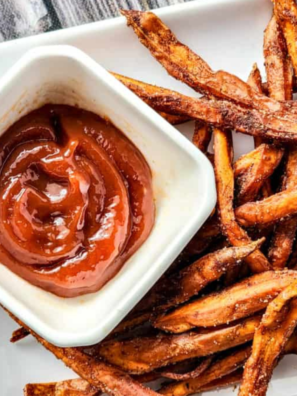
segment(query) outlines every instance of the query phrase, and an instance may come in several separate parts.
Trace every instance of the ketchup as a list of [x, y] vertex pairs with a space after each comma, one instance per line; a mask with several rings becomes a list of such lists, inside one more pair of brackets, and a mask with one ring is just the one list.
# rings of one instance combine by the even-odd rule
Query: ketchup
[[88, 111], [64, 105], [47, 105], [21, 118], [0, 137], [0, 262], [12, 271], [32, 284], [62, 297], [73, 297], [97, 291], [116, 274], [126, 261], [146, 240], [154, 224], [154, 209], [152, 183], [150, 168], [142, 154], [128, 138], [111, 123]]

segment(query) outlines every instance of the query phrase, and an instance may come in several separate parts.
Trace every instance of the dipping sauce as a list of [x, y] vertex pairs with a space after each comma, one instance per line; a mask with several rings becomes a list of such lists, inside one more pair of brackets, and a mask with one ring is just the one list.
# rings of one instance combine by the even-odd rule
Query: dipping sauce
[[0, 262], [22, 278], [37, 286], [62, 297], [73, 297], [97, 291], [116, 274], [126, 261], [146, 240], [154, 224], [154, 207], [151, 171], [143, 155], [125, 135], [109, 122], [90, 112], [69, 106], [59, 105], [46, 105], [22, 118], [9, 128], [0, 139]]

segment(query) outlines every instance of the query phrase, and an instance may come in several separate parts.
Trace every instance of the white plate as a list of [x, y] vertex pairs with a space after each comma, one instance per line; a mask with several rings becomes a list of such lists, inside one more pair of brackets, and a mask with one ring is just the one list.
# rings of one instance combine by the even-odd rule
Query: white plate
[[[204, 57], [214, 69], [223, 69], [234, 73], [246, 80], [253, 62], [258, 62], [262, 69], [263, 62], [262, 51], [263, 32], [271, 15], [271, 4], [269, 0], [202, 0], [156, 11], [173, 30], [179, 38]], [[169, 77], [162, 68], [140, 44], [131, 29], [127, 28], [123, 20], [118, 19], [98, 23], [12, 42], [0, 45], [0, 76], [24, 53], [33, 46], [48, 44], [72, 44], [82, 49], [107, 68], [125, 74], [187, 93], [194, 94], [189, 88]], [[8, 343], [11, 331], [17, 327], [4, 313], [0, 312], [0, 396], [22, 396], [21, 388], [28, 382], [37, 382], [73, 378], [73, 374], [47, 352], [40, 347], [30, 338], [16, 346]], [[269, 391], [269, 396], [296, 396], [297, 359], [293, 357], [286, 357], [277, 369]], [[236, 135], [236, 153], [239, 155], [251, 149], [252, 143], [250, 138], [242, 135]], [[210, 396], [226, 396], [235, 394], [231, 388], [218, 392], [206, 393]], [[192, 125], [184, 125], [179, 129], [186, 134], [192, 133]]]

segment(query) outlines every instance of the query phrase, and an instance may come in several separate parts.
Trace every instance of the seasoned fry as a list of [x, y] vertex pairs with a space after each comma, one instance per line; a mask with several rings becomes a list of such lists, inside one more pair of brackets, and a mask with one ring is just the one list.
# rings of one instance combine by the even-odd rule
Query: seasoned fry
[[27, 384], [24, 389], [24, 396], [56, 396], [56, 387], [57, 383], [43, 383], [41, 384]]
[[[270, 112], [277, 111], [287, 111], [291, 113], [295, 110], [296, 105], [292, 103], [281, 103], [263, 96], [237, 77], [229, 73], [222, 71], [214, 72], [204, 60], [193, 52], [185, 45], [179, 42], [176, 37], [164, 23], [154, 14], [149, 12], [121, 10], [122, 14], [126, 17], [128, 26], [132, 27], [142, 44], [146, 46], [154, 57], [161, 63], [168, 73], [177, 79], [182, 81], [200, 93], [222, 99], [231, 100], [238, 104], [256, 109]], [[293, 0], [282, 0], [282, 2], [293, 2]]]
[[207, 284], [220, 278], [221, 275], [238, 266], [244, 258], [245, 258], [261, 246], [265, 239], [260, 240], [241, 247], [237, 247], [225, 248], [207, 255], [191, 264], [177, 274], [170, 277], [162, 284], [162, 290], [160, 290], [160, 296], [165, 295], [166, 301], [158, 308], [158, 312], [163, 311], [168, 308], [182, 303], [187, 301], [205, 287]]
[[254, 63], [254, 64], [251, 71], [247, 81], [247, 84], [253, 88], [258, 93], [263, 95], [263, 87], [261, 75], [258, 67], [256, 63]]
[[[294, 240], [296, 235], [297, 223], [297, 217], [293, 215], [293, 217], [279, 223], [276, 227], [271, 246], [268, 252], [268, 256], [272, 264], [275, 269], [280, 269], [284, 268], [292, 252]], [[297, 185], [297, 147], [289, 148], [287, 162], [286, 161], [285, 178], [282, 187], [283, 191], [286, 191], [296, 189]]]
[[258, 329], [256, 330], [253, 343], [252, 353], [248, 360], [244, 370], [243, 379], [239, 394], [239, 396], [265, 396], [272, 373], [283, 351], [288, 340], [292, 334], [297, 324], [297, 281], [295, 281], [269, 304]]
[[[291, 100], [293, 91], [293, 70], [291, 61], [287, 53], [287, 46], [281, 30], [275, 17], [273, 16], [265, 32], [264, 39], [264, 53], [269, 93], [270, 97], [279, 100]], [[272, 239], [272, 243], [268, 252], [268, 256], [274, 269], [283, 269], [291, 253], [296, 232], [297, 222], [297, 218], [291, 218], [277, 225]], [[296, 187], [297, 181], [296, 171], [297, 167], [297, 152], [295, 148], [289, 148], [289, 152], [286, 167], [287, 180], [283, 183], [282, 190]]]
[[239, 349], [238, 351], [233, 352], [226, 357], [221, 359], [216, 362], [207, 370], [199, 377], [194, 379], [190, 379], [186, 381], [174, 382], [160, 389], [159, 393], [169, 396], [184, 396], [198, 392], [200, 392], [202, 387], [208, 384], [217, 379], [225, 376], [235, 371], [239, 368], [243, 366], [252, 351], [250, 346]]
[[189, 372], [182, 374], [166, 370], [162, 370], [161, 373], [161, 377], [176, 380], [186, 380], [196, 378], [198, 377], [204, 372], [208, 369], [212, 362], [213, 358], [211, 357], [207, 357], [193, 370]]
[[235, 210], [236, 219], [242, 226], [247, 227], [261, 225], [271, 224], [284, 219], [287, 217], [291, 217], [297, 213], [297, 190], [286, 190], [259, 201], [246, 203]]
[[212, 133], [210, 128], [208, 125], [202, 124], [198, 121], [196, 121], [195, 126], [195, 128], [192, 140], [193, 144], [198, 148], [204, 153], [208, 152], [207, 151], [208, 146], [210, 142]]
[[[215, 168], [216, 182], [217, 187], [218, 203], [217, 203], [222, 232], [223, 232], [233, 246], [242, 246], [247, 244], [251, 241], [247, 233], [241, 228], [239, 226], [236, 221], [233, 207], [234, 191], [234, 178], [229, 151], [229, 133], [215, 128], [214, 133]], [[268, 261], [260, 250], [257, 250], [245, 259], [253, 272], [261, 272], [271, 269]]]
[[284, 115], [265, 112], [238, 106], [230, 102], [200, 99], [189, 97], [173, 91], [161, 88], [155, 91], [150, 98], [152, 107], [157, 110], [172, 114], [180, 114], [191, 118], [200, 120], [219, 127], [223, 127], [227, 129], [234, 129], [240, 132], [254, 136], [259, 136], [264, 138], [290, 142], [297, 141], [297, 115], [290, 115], [287, 111]]
[[140, 383], [134, 380], [124, 372], [92, 357], [85, 354], [76, 348], [63, 348], [54, 346], [39, 336], [13, 315], [7, 311], [12, 318], [21, 326], [30, 332], [30, 334], [34, 336], [38, 342], [51, 352], [59, 359], [63, 361], [65, 365], [69, 367], [92, 386], [107, 393], [112, 396], [135, 396], [136, 394], [140, 396], [144, 395], [151, 396], [158, 395], [154, 391], [141, 385]]
[[295, 75], [297, 75], [297, 32], [296, 25], [297, 13], [297, 9], [296, 4], [294, 0], [274, 0], [274, 13], [279, 24], [285, 37], [289, 54], [295, 71]]
[[252, 317], [230, 325], [220, 328], [209, 329], [205, 331], [187, 333], [179, 335], [173, 335], [159, 334], [158, 336], [146, 337], [138, 337], [130, 340], [118, 341], [109, 341], [98, 345], [98, 354], [110, 363], [115, 365], [131, 373], [137, 374], [146, 372], [178, 362], [197, 357], [204, 357], [243, 344], [252, 339], [255, 331], [261, 320], [261, 315], [257, 315]]
[[102, 394], [102, 392], [97, 390], [93, 387], [87, 382], [81, 379], [74, 379], [55, 383], [43, 384], [27, 384], [24, 389], [24, 396], [98, 396]]
[[15, 343], [23, 339], [29, 335], [30, 334], [27, 330], [22, 327], [18, 328], [20, 329], [15, 330], [12, 334], [10, 341], [11, 343]]
[[[277, 148], [272, 145], [266, 144], [262, 144], [256, 148], [256, 149], [245, 155], [235, 163], [234, 172], [238, 188], [237, 197], [237, 204], [241, 205], [247, 202], [254, 201], [257, 197], [266, 180], [270, 177], [280, 162], [283, 156], [283, 149]], [[244, 168], [245, 172], [241, 172]]]
[[274, 15], [268, 25], [265, 31], [264, 38], [264, 53], [268, 87], [269, 97], [280, 101], [287, 100], [291, 100], [293, 91], [293, 70], [291, 61], [287, 54], [287, 46], [281, 30]]
[[268, 271], [261, 274], [258, 274], [244, 280], [237, 284], [219, 292], [208, 295], [173, 311], [167, 315], [161, 316], [155, 321], [154, 326], [160, 329], [176, 333], [180, 333], [188, 330], [194, 327], [210, 327], [225, 324], [248, 316], [265, 308], [272, 299], [279, 293], [291, 284], [297, 277], [297, 271], [282, 270], [284, 271]]
[[[158, 93], [162, 94], [165, 89], [151, 84], [146, 83], [118, 74], [119, 73], [109, 72], [135, 94], [152, 108], [157, 110], [159, 109], [155, 108], [154, 101], [151, 99], [155, 96], [159, 94]], [[160, 115], [164, 118], [169, 122], [174, 125], [189, 121], [190, 119], [189, 117], [176, 113], [170, 114], [164, 113], [166, 112], [159, 111]], [[165, 90], [169, 93], [170, 91], [174, 96], [175, 92], [168, 89]]]
[[245, 246], [239, 247], [224, 248], [209, 254], [196, 261], [177, 273], [170, 276], [166, 277], [154, 287], [141, 304], [142, 309], [133, 317], [124, 321], [124, 323], [119, 325], [116, 331], [122, 330], [124, 327], [129, 328], [134, 327], [145, 322], [152, 319], [157, 315], [164, 312], [170, 308], [187, 301], [210, 283], [220, 278], [225, 273], [238, 266], [244, 258], [260, 247], [265, 239], [261, 239]]
[[159, 112], [159, 114], [171, 124], [174, 125], [178, 125], [186, 122], [189, 121], [189, 118], [186, 116], [175, 115], [169, 114], [163, 112]]

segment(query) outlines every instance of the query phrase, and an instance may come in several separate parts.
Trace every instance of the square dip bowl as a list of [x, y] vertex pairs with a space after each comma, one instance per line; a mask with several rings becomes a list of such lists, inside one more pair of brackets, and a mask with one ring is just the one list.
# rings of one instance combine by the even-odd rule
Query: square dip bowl
[[18, 61], [0, 80], [0, 134], [4, 133], [13, 123], [26, 114], [48, 103], [73, 105], [88, 110], [108, 119], [118, 128], [138, 147], [145, 157], [152, 171], [156, 213], [155, 224], [149, 237], [141, 247], [125, 264], [118, 274], [96, 293], [74, 298], [61, 298], [34, 286], [17, 276], [0, 263], [0, 303], [36, 332], [50, 342], [63, 347], [92, 345], [104, 339], [156, 282], [202, 225], [210, 214], [216, 203], [216, 193], [213, 169], [208, 159], [172, 126], [81, 50], [74, 47], [61, 45], [41, 47], [31, 50]]

